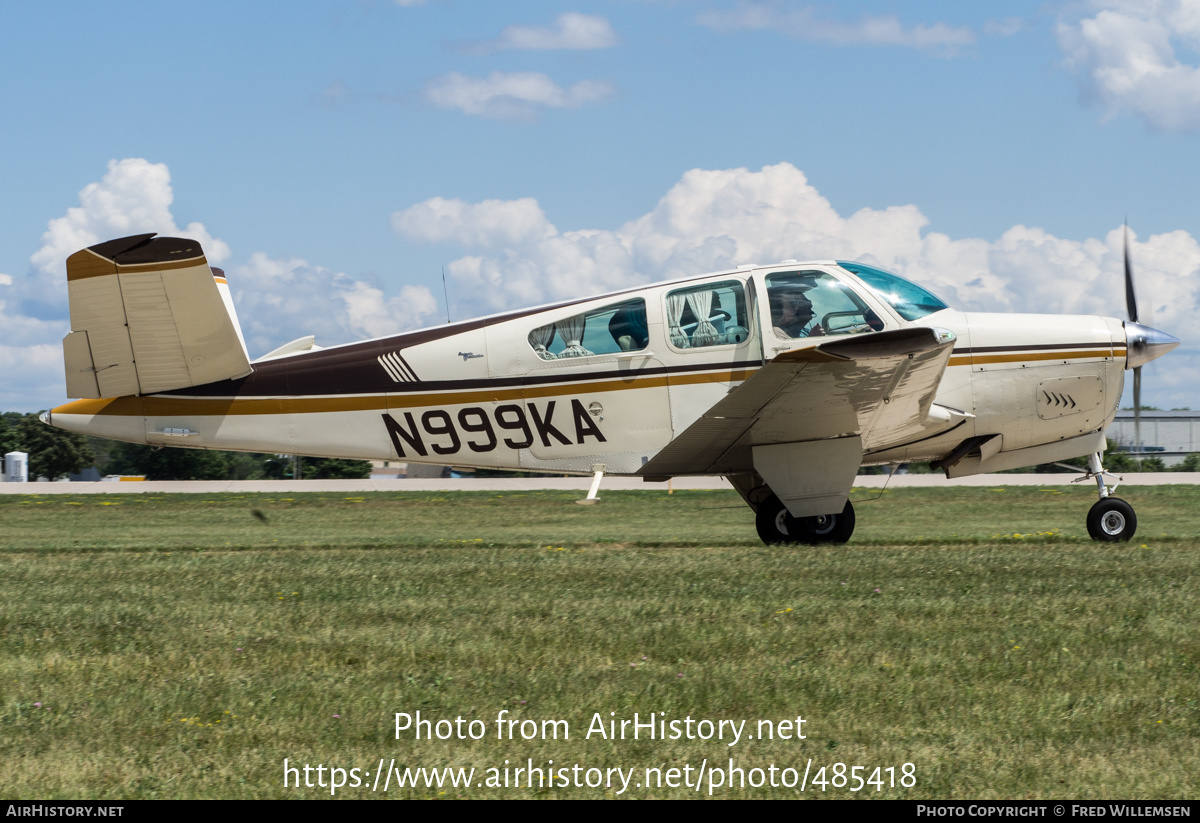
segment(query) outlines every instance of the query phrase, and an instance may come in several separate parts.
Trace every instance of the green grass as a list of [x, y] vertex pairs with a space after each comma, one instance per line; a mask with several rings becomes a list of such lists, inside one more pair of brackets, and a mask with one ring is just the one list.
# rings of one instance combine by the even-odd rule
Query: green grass
[[[647, 767], [726, 766], [791, 768], [847, 766], [915, 767], [916, 786], [856, 792], [828, 786], [824, 797], [949, 798], [1195, 798], [1200, 742], [1200, 646], [1196, 592], [1200, 513], [1189, 487], [1136, 488], [1125, 496], [1138, 508], [1139, 534], [1132, 544], [1094, 545], [1082, 525], [1094, 490], [1001, 488], [855, 492], [859, 530], [847, 547], [766, 548], [754, 537], [752, 515], [732, 492], [609, 492], [598, 507], [574, 506], [578, 493], [311, 495], [0, 496], [0, 796], [7, 798], [329, 798], [329, 789], [284, 788], [283, 762], [376, 771], [380, 758], [399, 767], [475, 767], [478, 782], [493, 768], [525, 766], [637, 769], [625, 797], [706, 797], [709, 789], [635, 787]], [[610, 714], [741, 722], [805, 719], [805, 740], [609, 740], [584, 737], [594, 713]], [[592, 788], [395, 788], [386, 797], [598, 797], [617, 791]], [[424, 718], [485, 722], [485, 739], [420, 740], [394, 731], [394, 713], [420, 711]], [[499, 711], [516, 720], [567, 720], [570, 740], [496, 740]], [[718, 797], [794, 796], [799, 791], [770, 785], [714, 789]], [[381, 791], [346, 786], [337, 797], [385, 797]]]

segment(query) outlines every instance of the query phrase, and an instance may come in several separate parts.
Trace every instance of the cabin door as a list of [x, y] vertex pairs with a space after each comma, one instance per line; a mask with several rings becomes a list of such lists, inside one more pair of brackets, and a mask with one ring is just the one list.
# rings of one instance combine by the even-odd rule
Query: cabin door
[[511, 376], [521, 397], [497, 398], [496, 421], [505, 429], [505, 443], [516, 446], [521, 469], [587, 473], [600, 463], [608, 473], [632, 474], [672, 439], [670, 404], [664, 365], [657, 352], [661, 347], [662, 328], [660, 318], [643, 297], [545, 312], [530, 321], [489, 329], [488, 349], [497, 375]]

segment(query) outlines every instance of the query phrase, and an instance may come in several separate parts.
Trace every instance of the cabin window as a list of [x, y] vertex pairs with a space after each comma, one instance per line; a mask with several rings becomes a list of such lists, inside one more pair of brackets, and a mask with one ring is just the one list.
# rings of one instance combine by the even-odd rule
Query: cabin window
[[530, 345], [542, 360], [546, 360], [607, 354], [641, 350], [647, 348], [649, 337], [645, 300], [639, 298], [611, 305], [585, 313], [575, 315], [531, 330], [528, 339]]
[[883, 330], [883, 322], [860, 297], [841, 281], [826, 273], [818, 271], [776, 272], [767, 276], [767, 292], [774, 332], [779, 338], [799, 338], [858, 333]]
[[669, 338], [672, 346], [679, 349], [699, 348], [743, 343], [749, 336], [744, 285], [739, 281], [726, 281], [672, 291], [666, 295], [666, 313]]

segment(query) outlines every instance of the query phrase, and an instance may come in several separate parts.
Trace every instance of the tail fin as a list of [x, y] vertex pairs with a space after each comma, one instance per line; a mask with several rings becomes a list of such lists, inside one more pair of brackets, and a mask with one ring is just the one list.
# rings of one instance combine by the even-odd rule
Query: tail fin
[[210, 268], [198, 241], [145, 234], [104, 242], [73, 254], [67, 260], [68, 289], [72, 332], [63, 341], [68, 396], [75, 398], [103, 398], [161, 392], [245, 376], [253, 372], [223, 272]]

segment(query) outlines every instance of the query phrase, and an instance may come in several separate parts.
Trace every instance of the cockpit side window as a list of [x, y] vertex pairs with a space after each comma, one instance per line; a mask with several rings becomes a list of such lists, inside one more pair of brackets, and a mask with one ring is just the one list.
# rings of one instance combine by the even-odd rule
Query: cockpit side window
[[860, 333], [883, 330], [884, 324], [880, 317], [851, 289], [832, 275], [819, 271], [775, 272], [767, 276], [767, 293], [774, 332], [779, 338], [798, 338]]
[[748, 339], [747, 312], [744, 285], [739, 281], [723, 281], [671, 291], [666, 295], [665, 305], [669, 340], [675, 349], [688, 349], [740, 344]]
[[580, 357], [641, 350], [648, 346], [649, 336], [645, 300], [638, 298], [576, 315], [533, 329], [528, 336], [529, 344], [542, 360], [547, 360]]

